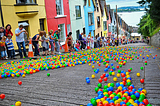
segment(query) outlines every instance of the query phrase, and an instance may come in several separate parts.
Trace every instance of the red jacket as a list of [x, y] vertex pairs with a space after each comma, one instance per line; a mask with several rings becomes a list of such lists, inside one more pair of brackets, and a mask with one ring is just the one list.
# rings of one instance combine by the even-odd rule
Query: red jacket
[[10, 31], [6, 29], [6, 34], [7, 38], [9, 33], [10, 34], [13, 36], [13, 32], [12, 34], [11, 29]]

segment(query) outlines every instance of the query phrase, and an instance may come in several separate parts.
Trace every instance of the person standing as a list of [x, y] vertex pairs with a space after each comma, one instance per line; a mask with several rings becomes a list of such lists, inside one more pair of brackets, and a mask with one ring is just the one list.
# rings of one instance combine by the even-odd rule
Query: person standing
[[5, 28], [6, 34], [5, 35], [7, 38], [9, 33], [12, 37], [13, 35], [13, 34], [11, 30], [11, 25], [9, 24], [7, 24]]
[[0, 27], [0, 39], [1, 41], [2, 37], [6, 35], [6, 31], [5, 31], [4, 27]]
[[53, 34], [53, 30], [50, 30], [49, 35], [49, 40], [51, 47], [51, 55], [54, 55], [54, 39], [55, 39], [53, 35], [51, 34]]
[[27, 32], [23, 27], [23, 25], [20, 25], [19, 28], [18, 28], [15, 30], [16, 38], [17, 45], [19, 50], [20, 58], [23, 58], [21, 47], [22, 44], [23, 49], [23, 53], [25, 57], [28, 57], [26, 53], [26, 50], [24, 38], [24, 34], [28, 35], [26, 34], [29, 34]]
[[39, 34], [37, 34], [32, 38], [32, 42], [35, 49], [34, 54], [34, 56], [40, 56], [38, 49], [38, 43], [40, 36], [43, 36], [44, 32], [42, 31], [40, 31]]
[[80, 34], [79, 35], [78, 41], [79, 40], [81, 44], [80, 43], [81, 46], [80, 47], [81, 51], [84, 46], [83, 39], [82, 37], [83, 33], [82, 33]]
[[58, 36], [58, 32], [57, 30], [54, 34], [54, 38], [56, 47], [56, 52], [59, 54], [61, 54], [59, 50], [60, 49]]

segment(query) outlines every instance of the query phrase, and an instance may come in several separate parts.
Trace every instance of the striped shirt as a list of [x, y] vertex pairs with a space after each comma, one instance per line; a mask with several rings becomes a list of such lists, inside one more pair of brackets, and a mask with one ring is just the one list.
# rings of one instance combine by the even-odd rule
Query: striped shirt
[[7, 37], [6, 42], [6, 43], [8, 50], [13, 50], [14, 48], [13, 44], [12, 39], [8, 39]]

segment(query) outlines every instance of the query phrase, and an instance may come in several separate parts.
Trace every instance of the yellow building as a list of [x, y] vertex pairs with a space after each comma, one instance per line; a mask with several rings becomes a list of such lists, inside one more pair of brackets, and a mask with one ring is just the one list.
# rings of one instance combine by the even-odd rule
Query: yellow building
[[39, 30], [45, 30], [47, 33], [47, 25], [46, 16], [45, 5], [45, 1], [43, 0], [1, 0], [1, 11], [0, 22], [0, 26], [4, 26], [4, 27], [8, 24], [10, 24], [12, 28], [11, 31], [13, 32], [13, 36], [12, 39], [16, 50], [18, 48], [16, 43], [15, 28], [16, 30], [21, 23], [28, 32], [28, 35], [25, 36], [25, 40], [26, 40], [30, 37], [32, 37], [36, 34], [37, 34]]
[[142, 40], [142, 38], [141, 34], [135, 33], [131, 33], [131, 40], [136, 41]]

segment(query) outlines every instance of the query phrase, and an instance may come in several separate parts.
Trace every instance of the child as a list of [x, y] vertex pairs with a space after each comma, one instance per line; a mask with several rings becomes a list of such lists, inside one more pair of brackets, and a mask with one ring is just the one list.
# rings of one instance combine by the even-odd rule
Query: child
[[7, 36], [3, 36], [0, 42], [0, 46], [1, 56], [3, 60], [4, 60], [8, 59], [6, 58], [7, 54], [5, 45], [6, 37]]
[[94, 46], [94, 40], [92, 35], [91, 40], [91, 47], [93, 50]]
[[15, 56], [15, 52], [12, 40], [11, 37], [12, 39], [12, 35], [10, 34], [9, 33], [6, 41], [6, 43], [8, 50], [8, 58], [15, 59], [16, 59]]
[[77, 51], [81, 50], [80, 49], [80, 44], [78, 40], [76, 40], [75, 49]]
[[44, 32], [46, 36], [45, 39], [46, 37], [46, 46], [47, 44], [46, 52], [48, 56], [49, 54], [49, 38], [48, 34], [46, 34], [45, 30]]

